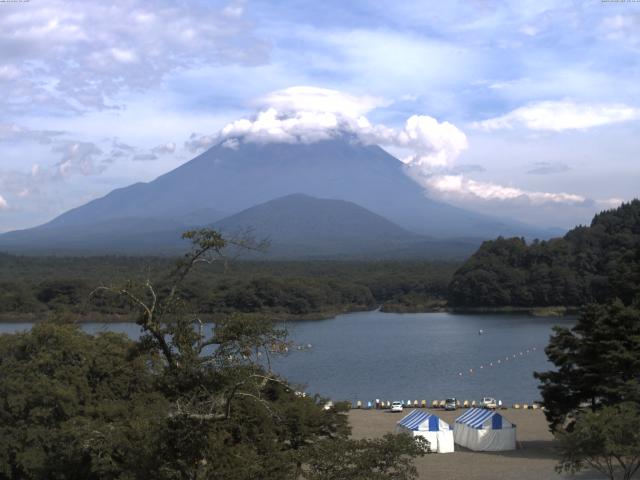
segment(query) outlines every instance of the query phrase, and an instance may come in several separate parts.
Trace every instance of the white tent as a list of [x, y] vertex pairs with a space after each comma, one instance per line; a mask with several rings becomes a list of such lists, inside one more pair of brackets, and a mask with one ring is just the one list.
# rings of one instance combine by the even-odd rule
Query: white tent
[[449, 425], [438, 417], [426, 411], [414, 410], [399, 421], [396, 428], [398, 432], [408, 433], [415, 437], [419, 436], [425, 438], [430, 444], [430, 449], [435, 452], [442, 453], [454, 452], [454, 438], [452, 429]]
[[472, 408], [456, 419], [454, 430], [454, 435], [455, 443], [475, 451], [495, 451], [512, 450], [516, 449], [516, 425], [511, 423], [505, 419], [496, 411], [484, 409]]

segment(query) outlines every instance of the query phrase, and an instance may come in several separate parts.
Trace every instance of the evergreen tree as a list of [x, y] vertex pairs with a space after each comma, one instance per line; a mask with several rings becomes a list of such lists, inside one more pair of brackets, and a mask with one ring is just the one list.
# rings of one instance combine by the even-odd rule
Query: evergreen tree
[[587, 409], [595, 411], [604, 406], [628, 402], [640, 402], [640, 311], [638, 302], [631, 306], [626, 306], [618, 300], [606, 305], [590, 305], [584, 308], [575, 326], [570, 329], [557, 327], [545, 351], [557, 370], [534, 374], [541, 382], [540, 388], [544, 402], [546, 416], [553, 430], [569, 429], [578, 414]]

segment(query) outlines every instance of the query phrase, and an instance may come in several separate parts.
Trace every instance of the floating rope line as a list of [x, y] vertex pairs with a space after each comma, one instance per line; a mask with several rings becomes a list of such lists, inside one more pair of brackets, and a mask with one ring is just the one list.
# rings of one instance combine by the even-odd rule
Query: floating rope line
[[[491, 368], [502, 364], [512, 360], [517, 359], [521, 357], [525, 357], [530, 354], [535, 352], [539, 349], [536, 347], [531, 347], [531, 348], [520, 351], [504, 357], [493, 361], [491, 361], [487, 364], [481, 364], [477, 369], [469, 368], [467, 375], [471, 375], [475, 373], [479, 370], [484, 370], [486, 366], [486, 368]], [[463, 371], [458, 371], [458, 377], [463, 377], [464, 375]]]

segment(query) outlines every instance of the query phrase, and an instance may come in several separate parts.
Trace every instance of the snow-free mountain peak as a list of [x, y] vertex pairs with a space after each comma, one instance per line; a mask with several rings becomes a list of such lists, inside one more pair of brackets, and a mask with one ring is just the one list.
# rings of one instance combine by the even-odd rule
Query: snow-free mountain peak
[[[254, 206], [291, 194], [302, 194], [314, 197], [352, 202], [412, 233], [441, 238], [460, 237], [491, 238], [498, 236], [545, 236], [543, 232], [519, 223], [474, 213], [428, 198], [422, 187], [406, 175], [404, 164], [378, 146], [364, 144], [352, 137], [342, 136], [337, 138], [309, 143], [248, 143], [218, 144], [190, 161], [148, 183], [138, 183], [113, 191], [107, 195], [65, 213], [43, 226], [0, 237], [0, 246], [22, 239], [33, 245], [44, 242], [46, 232], [57, 232], [58, 239], [70, 234], [81, 244], [83, 235], [89, 235], [102, 225], [109, 225], [102, 237], [103, 243], [109, 244], [109, 234], [123, 238], [148, 232], [148, 226], [140, 233], [135, 224], [147, 225], [151, 222], [158, 231], [164, 221], [168, 230], [181, 226], [205, 225]], [[118, 230], [117, 224], [126, 222], [126, 229]]]

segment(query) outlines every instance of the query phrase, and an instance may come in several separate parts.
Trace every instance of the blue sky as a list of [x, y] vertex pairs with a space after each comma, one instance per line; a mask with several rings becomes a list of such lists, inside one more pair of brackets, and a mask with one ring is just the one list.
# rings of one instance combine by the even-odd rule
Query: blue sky
[[[393, 1], [305, 1], [157, 2], [126, 0], [108, 6], [86, 1], [36, 1], [0, 4], [0, 161], [0, 231], [33, 226], [117, 188], [139, 181], [148, 181], [192, 158], [203, 147], [222, 138], [218, 132], [232, 122], [245, 118], [256, 141], [263, 141], [273, 122], [286, 129], [295, 124], [295, 141], [311, 138], [300, 131], [333, 128], [317, 123], [329, 115], [368, 141], [378, 143], [407, 163], [407, 172], [426, 188], [424, 194], [475, 210], [512, 217], [542, 226], [568, 227], [588, 221], [593, 213], [638, 196], [640, 169], [636, 156], [640, 148], [640, 2], [485, 0], [401, 2]], [[257, 123], [256, 115], [277, 112]]]

